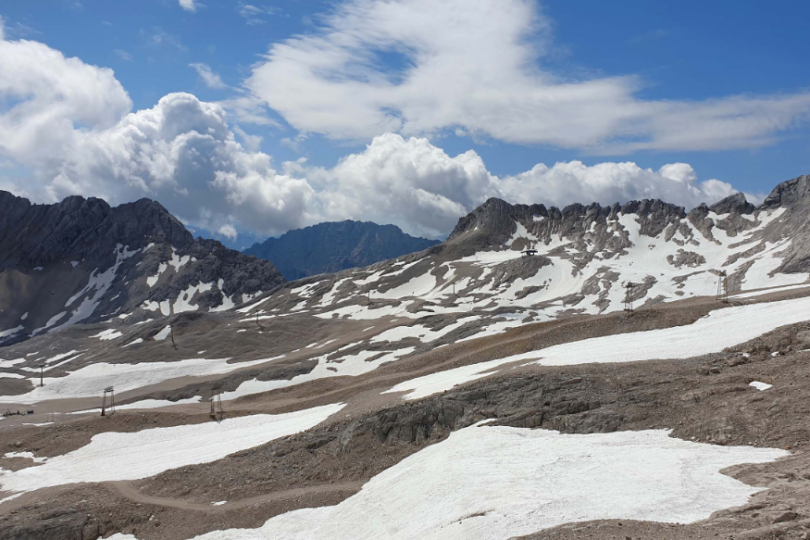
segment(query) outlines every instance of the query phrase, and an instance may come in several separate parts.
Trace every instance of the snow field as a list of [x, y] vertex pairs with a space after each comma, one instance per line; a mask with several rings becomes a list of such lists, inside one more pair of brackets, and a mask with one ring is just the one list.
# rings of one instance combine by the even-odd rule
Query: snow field
[[[280, 380], [262, 381], [255, 379], [244, 382], [234, 391], [221, 393], [221, 399], [228, 400], [254, 394], [292, 386], [323, 378], [342, 376], [358, 376], [370, 372], [386, 363], [394, 361], [411, 353], [416, 349], [413, 347], [407, 347], [391, 352], [365, 350], [355, 354], [342, 357], [332, 361], [326, 361], [332, 353], [317, 357], [318, 365], [309, 373], [296, 376], [288, 380]], [[338, 350], [353, 347], [356, 343], [345, 346]], [[370, 359], [381, 354], [382, 356], [372, 361]]]
[[[116, 405], [116, 410], [150, 409], [158, 408], [177, 405], [195, 404], [199, 404], [201, 399], [198, 395], [194, 397], [185, 399], [181, 399], [176, 401], [152, 399], [147, 399], [123, 405]], [[98, 408], [96, 409], [88, 409], [72, 412], [66, 414], [83, 414], [99, 412], [102, 410]]]
[[0, 491], [25, 492], [52, 486], [82, 482], [100, 482], [146, 478], [174, 468], [215, 461], [233, 453], [312, 428], [343, 408], [345, 404], [334, 404], [278, 415], [255, 415], [202, 424], [150, 429], [132, 433], [107, 432], [95, 435], [89, 444], [75, 451], [49, 459], [42, 465], [13, 472], [3, 471], [0, 475]]
[[[566, 523], [603, 519], [629, 519], [688, 524], [709, 517], [713, 511], [743, 504], [759, 490], [718, 472], [738, 463], [764, 463], [789, 455], [785, 450], [719, 446], [689, 442], [669, 437], [665, 430], [583, 435], [566, 435], [551, 431], [504, 427], [474, 426], [452, 433], [448, 439], [420, 451], [370, 479], [359, 493], [335, 506], [297, 510], [271, 518], [260, 528], [217, 531], [198, 536], [193, 540], [321, 540], [399, 539], [468, 540], [498, 539], [524, 535]], [[134, 537], [117, 535], [118, 540]]]
[[20, 325], [17, 326], [17, 327], [1, 331], [0, 332], [0, 339], [2, 339], [8, 337], [17, 333], [24, 329], [24, 326]]
[[262, 359], [253, 361], [229, 364], [229, 358], [217, 359], [204, 359], [200, 358], [169, 362], [160, 362], [129, 364], [119, 364], [99, 363], [88, 365], [61, 378], [45, 378], [43, 387], [38, 386], [28, 393], [8, 398], [15, 403], [30, 404], [53, 399], [79, 398], [100, 396], [105, 387], [114, 386], [116, 393], [121, 393], [176, 378], [190, 376], [201, 376], [222, 374], [239, 369], [265, 363], [273, 359]]
[[544, 365], [568, 365], [595, 362], [599, 363], [688, 358], [721, 351], [726, 348], [748, 341], [782, 326], [810, 320], [810, 298], [797, 299], [717, 309], [692, 324], [664, 329], [607, 336], [558, 345], [526, 354], [542, 356], [536, 363]]
[[438, 339], [462, 326], [479, 318], [475, 316], [466, 316], [460, 318], [455, 322], [435, 331], [425, 326], [419, 324], [411, 326], [399, 326], [385, 331], [371, 338], [370, 342], [374, 343], [388, 341], [393, 343], [407, 338], [414, 337], [418, 339], [423, 343], [429, 343]]
[[810, 297], [796, 299], [717, 309], [692, 324], [657, 330], [611, 335], [567, 343], [478, 364], [447, 370], [400, 383], [384, 393], [410, 391], [404, 399], [419, 399], [483, 377], [502, 365], [517, 361], [556, 366], [596, 363], [631, 362], [659, 359], [683, 359], [718, 352], [726, 348], [743, 343], [782, 326], [810, 320]]
[[29, 459], [39, 464], [46, 462], [48, 458], [42, 457], [37, 457], [31, 452], [25, 452], [8, 452], [4, 454], [4, 458], [22, 458]]
[[406, 400], [415, 400], [446, 391], [452, 388], [490, 375], [501, 366], [515, 360], [500, 359], [442, 371], [410, 380], [401, 383], [382, 393], [393, 393], [411, 391], [402, 397]]
[[58, 326], [52, 327], [68, 313], [63, 312], [51, 318], [45, 326], [34, 331], [31, 335], [35, 335], [45, 330], [52, 332], [81, 321], [92, 315], [103, 297], [111, 286], [117, 274], [118, 269], [123, 261], [139, 253], [140, 249], [129, 251], [129, 247], [118, 244], [115, 249], [116, 261], [112, 266], [103, 272], [99, 272], [98, 268], [94, 269], [86, 286], [67, 301], [64, 307], [68, 308], [84, 296], [82, 302], [71, 311], [69, 319]]

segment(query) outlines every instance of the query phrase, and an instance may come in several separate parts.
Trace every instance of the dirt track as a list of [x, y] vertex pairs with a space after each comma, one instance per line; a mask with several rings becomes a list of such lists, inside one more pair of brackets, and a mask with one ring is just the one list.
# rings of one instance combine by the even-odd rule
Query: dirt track
[[273, 503], [285, 500], [299, 499], [310, 494], [336, 494], [342, 497], [347, 497], [357, 492], [362, 486], [362, 482], [344, 482], [334, 484], [295, 488], [283, 491], [279, 491], [218, 505], [187, 502], [181, 499], [153, 497], [140, 492], [129, 480], [110, 483], [122, 496], [139, 503], [165, 507], [213, 513], [223, 513], [240, 508], [268, 503]]

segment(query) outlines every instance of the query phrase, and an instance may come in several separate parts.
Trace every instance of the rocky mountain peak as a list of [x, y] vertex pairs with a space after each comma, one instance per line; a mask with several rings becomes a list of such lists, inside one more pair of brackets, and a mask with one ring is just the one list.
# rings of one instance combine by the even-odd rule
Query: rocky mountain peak
[[725, 198], [709, 207], [709, 210], [717, 214], [749, 214], [753, 213], [756, 207], [748, 201], [742, 192], [739, 192]]
[[802, 203], [806, 204], [810, 203], [810, 175], [804, 175], [781, 183], [776, 186], [766, 198], [761, 206], [764, 209], [770, 209], [780, 207], [791, 207], [797, 204]]
[[80, 322], [94, 322], [110, 316], [149, 316], [148, 312], [160, 311], [164, 316], [189, 311], [226, 309], [283, 283], [284, 279], [271, 262], [258, 260], [227, 248], [215, 240], [195, 239], [182, 223], [158, 202], [147, 199], [112, 207], [103, 199], [72, 196], [52, 205], [32, 204], [26, 199], [0, 191], [0, 343], [18, 341], [37, 334]]

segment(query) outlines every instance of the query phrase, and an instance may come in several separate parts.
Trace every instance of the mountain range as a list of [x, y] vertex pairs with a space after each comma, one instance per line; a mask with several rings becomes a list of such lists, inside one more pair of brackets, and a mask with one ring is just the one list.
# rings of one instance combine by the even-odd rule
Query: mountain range
[[[145, 199], [116, 207], [96, 198], [70, 197], [55, 205], [37, 205], [8, 193], [0, 192], [0, 339], [5, 345], [71, 325], [115, 319], [125, 324], [191, 311], [222, 311], [244, 303], [260, 302], [260, 312], [293, 310], [323, 318], [368, 319], [394, 315], [415, 318], [433, 315], [476, 317], [467, 322], [496, 321], [504, 329], [526, 321], [540, 321], [585, 314], [599, 314], [621, 309], [627, 301], [641, 306], [716, 293], [721, 283], [727, 292], [803, 283], [810, 276], [809, 177], [805, 175], [778, 185], [761, 205], [755, 207], [739, 193], [712, 205], [701, 205], [689, 210], [656, 199], [607, 206], [574, 204], [562, 209], [541, 205], [514, 205], [493, 197], [461, 219], [444, 243], [410, 237], [396, 227], [357, 222], [326, 223], [291, 232], [239, 254], [214, 240], [196, 239], [159, 203]], [[284, 273], [296, 282], [286, 287]]]
[[[72, 197], [56, 205], [37, 205], [0, 193], [0, 331], [8, 338], [0, 350], [0, 480], [0, 540], [84, 538], [355, 538], [449, 536], [462, 538], [499, 527], [501, 537], [554, 538], [606, 537], [669, 538], [759, 537], [805, 523], [798, 518], [810, 491], [807, 482], [788, 482], [810, 466], [805, 409], [810, 373], [810, 177], [804, 176], [777, 185], [761, 205], [753, 205], [742, 194], [688, 210], [659, 200], [554, 207], [512, 204], [492, 198], [459, 220], [446, 242], [365, 267], [285, 281], [273, 264], [192, 236], [160, 204], [146, 200], [112, 208], [99, 199]], [[546, 516], [549, 505], [526, 507], [535, 498], [563, 510], [556, 521], [525, 521], [527, 516]], [[689, 511], [673, 525], [672, 501], [685, 501]], [[368, 509], [383, 509], [392, 519], [368, 521]], [[572, 528], [564, 526], [573, 506], [584, 513]], [[658, 502], [636, 495], [655, 485]], [[605, 500], [628, 502], [605, 513]], [[625, 476], [639, 482], [635, 487], [615, 482]], [[740, 498], [721, 498], [735, 485]]]
[[[810, 275], [810, 177], [804, 176], [779, 184], [759, 207], [752, 205], [739, 193], [710, 206], [702, 204], [690, 210], [658, 200], [633, 201], [607, 206], [574, 204], [561, 209], [537, 205], [514, 205], [493, 197], [461, 219], [446, 241], [427, 250], [362, 268], [302, 280], [305, 288], [285, 289], [264, 304], [265, 309], [293, 305], [322, 317], [371, 319], [388, 314], [416, 318], [433, 314], [502, 315], [513, 319], [505, 327], [524, 321], [540, 321], [586, 314], [593, 315], [623, 309], [626, 299], [639, 307], [688, 297], [716, 295], [719, 285], [728, 292], [804, 283]], [[537, 251], [533, 256], [521, 253], [526, 250]]]
[[350, 268], [367, 266], [380, 261], [423, 250], [439, 243], [438, 241], [410, 236], [394, 225], [379, 225], [375, 223], [346, 220], [341, 222], [326, 222], [300, 229], [290, 231], [277, 238], [269, 238], [264, 242], [255, 244], [243, 253], [272, 261], [286, 279], [294, 280], [318, 274], [339, 272]]

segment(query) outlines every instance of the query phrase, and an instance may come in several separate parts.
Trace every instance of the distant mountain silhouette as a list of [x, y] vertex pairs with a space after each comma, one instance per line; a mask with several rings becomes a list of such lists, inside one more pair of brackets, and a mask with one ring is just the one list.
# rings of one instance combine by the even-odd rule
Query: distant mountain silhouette
[[260, 259], [270, 260], [289, 281], [317, 274], [336, 272], [350, 268], [367, 266], [380, 261], [423, 250], [439, 243], [435, 240], [413, 237], [403, 232], [397, 226], [347, 220], [340, 222], [327, 222], [304, 228], [290, 231], [278, 238], [270, 238], [261, 244], [257, 243], [242, 253], [253, 255]]

